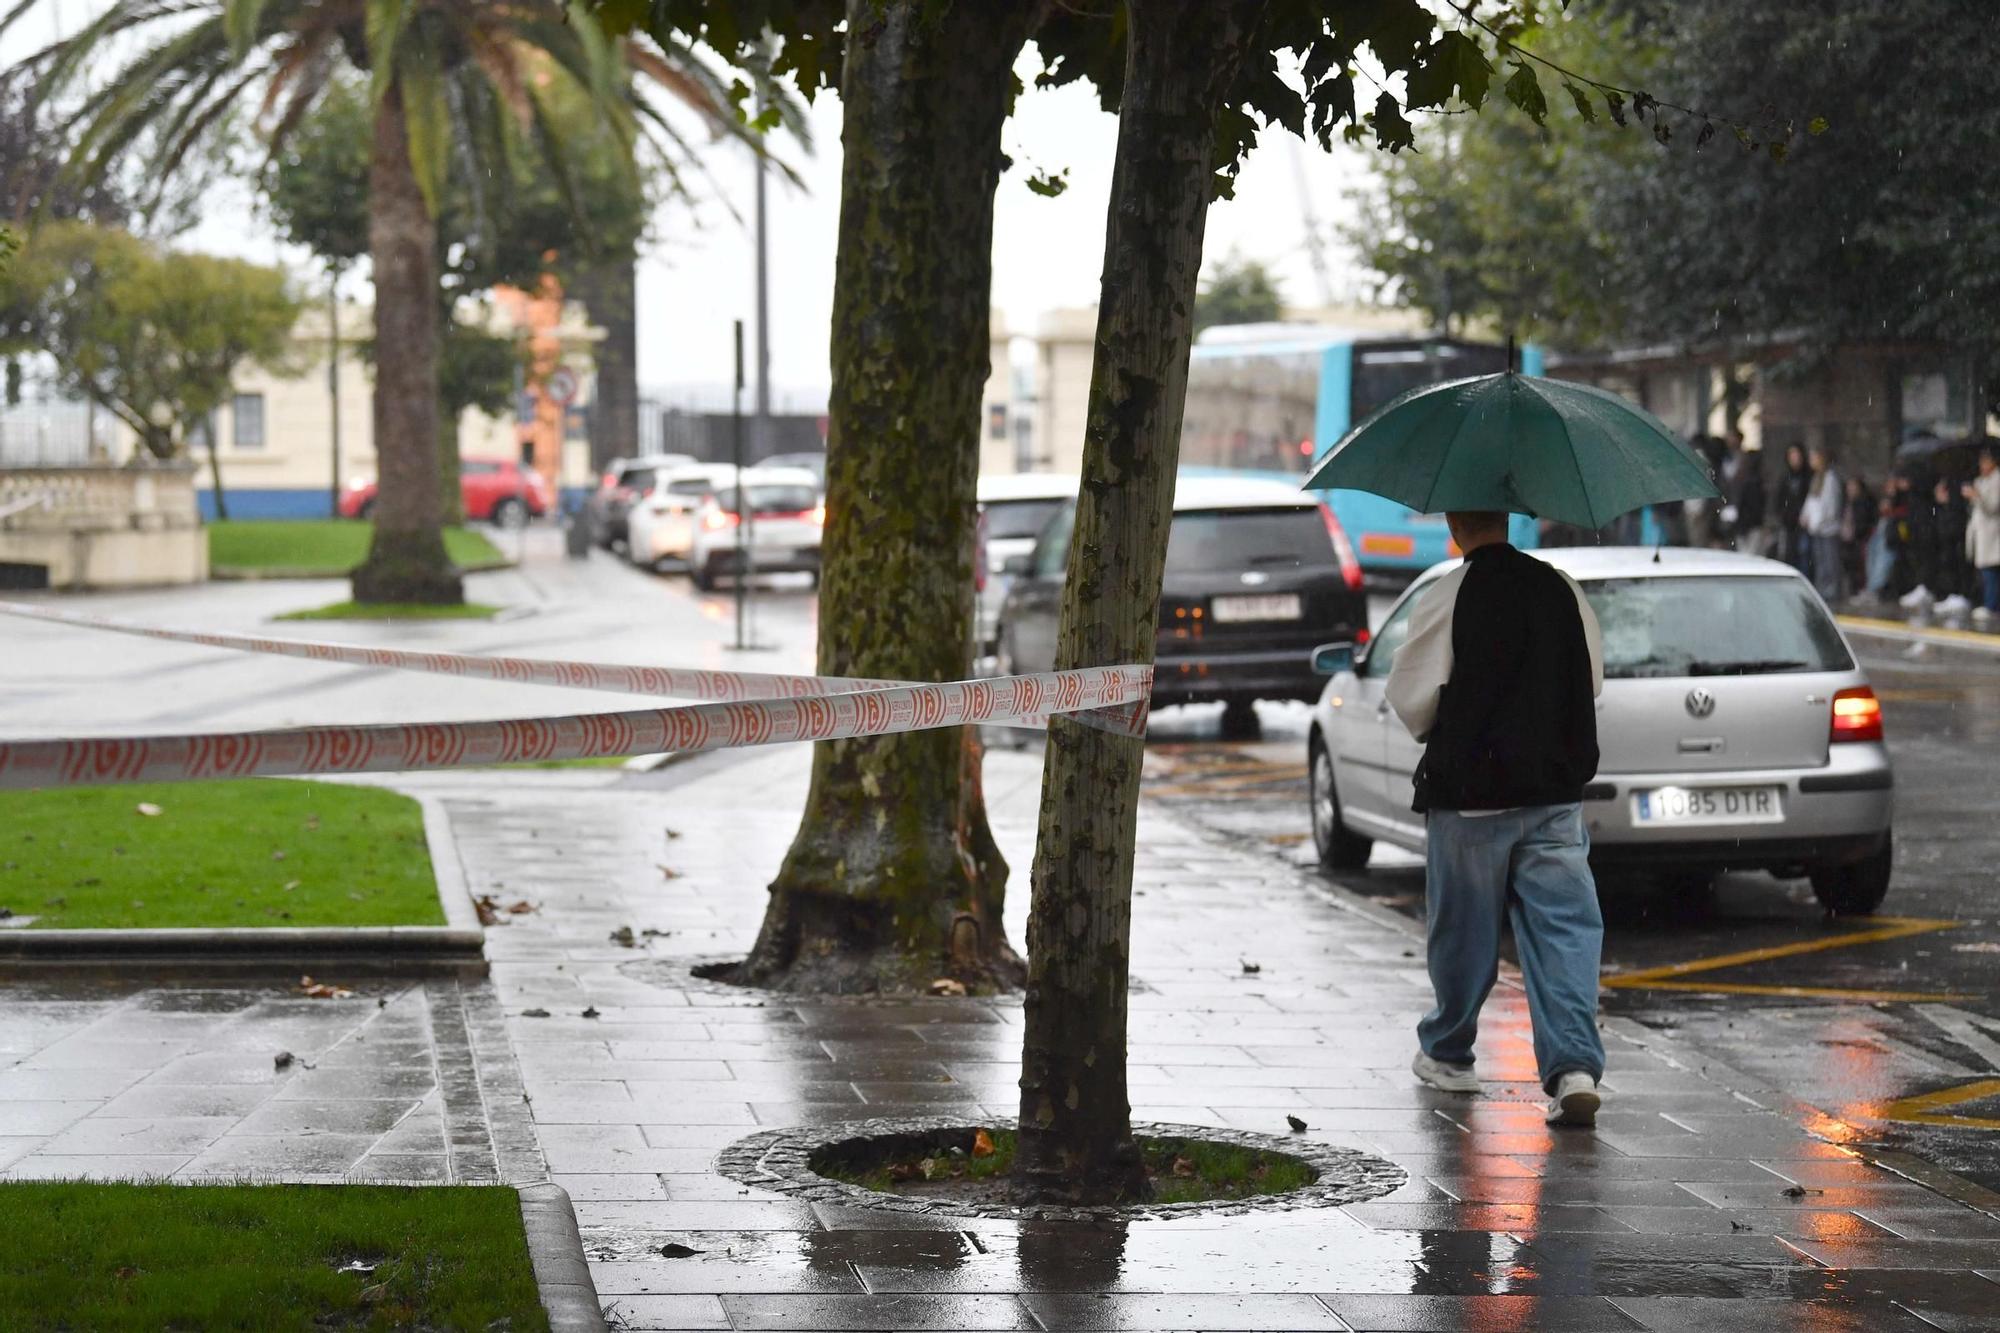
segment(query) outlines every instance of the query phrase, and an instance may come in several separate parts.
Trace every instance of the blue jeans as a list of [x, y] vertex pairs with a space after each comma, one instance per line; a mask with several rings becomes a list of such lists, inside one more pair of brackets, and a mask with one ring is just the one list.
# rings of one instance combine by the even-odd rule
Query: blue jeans
[[1978, 571], [1981, 581], [1982, 603], [1988, 611], [2000, 614], [2000, 566], [1982, 566]]
[[1431, 811], [1428, 821], [1427, 879], [1427, 962], [1437, 1006], [1418, 1023], [1421, 1048], [1436, 1061], [1457, 1066], [1471, 1065], [1479, 1011], [1497, 978], [1503, 918], [1510, 915], [1528, 996], [1537, 1069], [1546, 1090], [1565, 1072], [1581, 1071], [1600, 1078], [1605, 1058], [1596, 1023], [1599, 968], [1603, 931], [1580, 806], [1566, 803], [1472, 817], [1451, 811]]

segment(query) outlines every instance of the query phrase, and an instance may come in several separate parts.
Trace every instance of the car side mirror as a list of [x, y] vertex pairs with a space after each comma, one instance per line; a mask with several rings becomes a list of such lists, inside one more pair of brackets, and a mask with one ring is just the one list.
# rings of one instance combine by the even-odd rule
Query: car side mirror
[[1034, 572], [1034, 559], [1032, 553], [1022, 553], [1009, 556], [1001, 562], [1000, 573], [1011, 576], [1028, 576]]
[[1356, 651], [1353, 643], [1333, 643], [1319, 646], [1312, 651], [1311, 658], [1312, 668], [1317, 675], [1329, 677], [1353, 670], [1356, 664]]

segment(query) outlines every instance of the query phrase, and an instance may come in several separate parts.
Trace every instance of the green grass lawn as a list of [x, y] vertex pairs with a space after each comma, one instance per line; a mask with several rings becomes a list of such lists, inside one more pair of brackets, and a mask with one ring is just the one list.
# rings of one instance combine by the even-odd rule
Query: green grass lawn
[[481, 620], [493, 618], [502, 608], [497, 606], [474, 603], [436, 605], [391, 603], [383, 604], [343, 601], [321, 607], [281, 614], [273, 619], [287, 621], [346, 620]]
[[36, 918], [29, 928], [443, 925], [418, 802], [375, 787], [274, 779], [224, 781], [0, 792], [0, 909]]
[[[352, 520], [234, 520], [213, 522], [208, 525], [211, 568], [220, 571], [255, 571], [304, 577], [340, 577], [364, 560], [372, 537], [372, 523]], [[499, 565], [506, 559], [484, 534], [467, 528], [447, 529], [444, 535], [449, 558], [462, 567]]]
[[[0, 1322], [6, 1329], [146, 1333], [169, 1329], [282, 1331], [422, 1329], [482, 1330], [496, 1325], [517, 1333], [548, 1330], [530, 1265], [516, 1193], [503, 1187], [225, 1186], [5, 1182], [0, 1194]], [[356, 1263], [372, 1271], [339, 1271]]]

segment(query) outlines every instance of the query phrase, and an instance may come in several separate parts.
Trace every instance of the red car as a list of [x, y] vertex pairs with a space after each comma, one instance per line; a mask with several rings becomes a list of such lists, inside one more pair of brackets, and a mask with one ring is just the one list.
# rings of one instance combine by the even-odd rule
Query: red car
[[[553, 501], [550, 489], [540, 474], [511, 460], [466, 459], [461, 461], [461, 497], [466, 518], [470, 521], [488, 521], [503, 527], [517, 526], [531, 517], [539, 517], [551, 511]], [[377, 497], [377, 481], [357, 479], [348, 486], [340, 498], [339, 510], [341, 517], [363, 519], [370, 517]]]

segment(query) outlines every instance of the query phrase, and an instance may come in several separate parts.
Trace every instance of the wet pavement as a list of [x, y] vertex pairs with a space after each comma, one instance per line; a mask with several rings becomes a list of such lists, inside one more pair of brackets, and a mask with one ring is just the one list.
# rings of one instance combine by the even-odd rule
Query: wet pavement
[[[1804, 881], [1778, 882], [1762, 874], [1727, 875], [1709, 901], [1676, 900], [1641, 880], [1605, 882], [1607, 1010], [1680, 1036], [1847, 1123], [1858, 1138], [1921, 1154], [2000, 1193], [2000, 905], [1993, 868], [2000, 860], [2000, 663], [1914, 661], [1900, 653], [1863, 656], [1881, 698], [1897, 779], [1897, 869], [1888, 899], [1875, 918], [1828, 921]], [[1302, 868], [1412, 918], [1421, 917], [1423, 885], [1419, 861], [1393, 849], [1378, 849], [1368, 872], [1319, 871], [1307, 829], [1304, 707], [1261, 705], [1262, 737], [1251, 743], [1222, 742], [1212, 711], [1170, 710], [1155, 723], [1149, 755], [1149, 795], [1239, 847]], [[1710, 987], [1710, 992], [1647, 988], [1647, 977]], [[1884, 993], [1934, 995], [1930, 1004], [1883, 1000]], [[1802, 1000], [1773, 992], [1802, 987], [1823, 993]]]
[[[1203, 710], [1169, 710], [1156, 724], [1135, 902], [1131, 1066], [1135, 1117], [1283, 1134], [1295, 1114], [1313, 1139], [1386, 1157], [1409, 1175], [1392, 1195], [1347, 1207], [1095, 1224], [924, 1216], [796, 1201], [718, 1175], [716, 1153], [757, 1131], [910, 1114], [1004, 1123], [1014, 1116], [1022, 1013], [1017, 1000], [800, 1001], [694, 981], [690, 965], [747, 949], [804, 796], [803, 749], [717, 754], [642, 775], [605, 770], [422, 774], [400, 781], [442, 799], [472, 887], [536, 905], [490, 932], [488, 982], [357, 980], [351, 999], [303, 998], [293, 977], [195, 983], [10, 977], [0, 987], [0, 1113], [9, 1173], [196, 1176], [217, 1165], [296, 1179], [555, 1179], [570, 1190], [603, 1303], [623, 1329], [1798, 1329], [2000, 1329], [2000, 1200], [1854, 1142], [1890, 1134], [1821, 1090], [1906, 1092], [1917, 1054], [1975, 1071], [1992, 959], [1947, 948], [1994, 937], [1972, 904], [1993, 859], [1988, 678], [1919, 671], [1884, 682], [1901, 771], [1907, 865], [1889, 906], [1956, 925], [1745, 966], [1807, 969], [1827, 986], [1899, 954], [1900, 988], [1939, 986], [1970, 997], [1943, 1007], [1612, 992], [1606, 1108], [1595, 1136], [1543, 1126], [1519, 988], [1503, 982], [1479, 1046], [1485, 1094], [1460, 1098], [1416, 1087], [1407, 1071], [1414, 1021], [1428, 1001], [1417, 941], [1395, 911], [1421, 884], [1393, 863], [1335, 885], [1310, 869], [1297, 764], [1303, 709], [1267, 709], [1263, 744], [1220, 745]], [[562, 586], [575, 594], [629, 587], [626, 607], [551, 600], [534, 619], [462, 633], [496, 648], [530, 627], [553, 656], [600, 628], [631, 653], [704, 661], [727, 626], [669, 585], [613, 569]], [[1617, 922], [1612, 961], [1627, 968], [1837, 931], [1769, 880], [1726, 885], [1714, 920], [1648, 911]], [[1009, 932], [1022, 939], [1039, 770], [1033, 751], [991, 753], [986, 784], [997, 836], [1015, 866]], [[289, 676], [256, 710], [310, 712], [310, 682]], [[1903, 1146], [1951, 1148], [1973, 1131], [1913, 1124]], [[506, 708], [553, 712], [548, 696], [521, 693]], [[804, 656], [797, 638], [755, 664]], [[785, 613], [809, 628], [810, 600]]]

